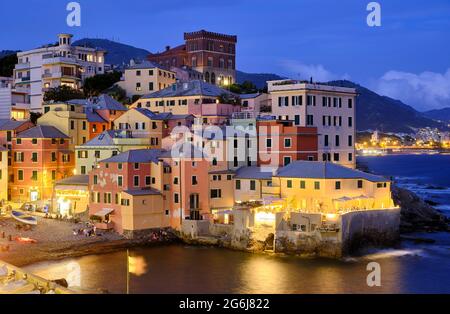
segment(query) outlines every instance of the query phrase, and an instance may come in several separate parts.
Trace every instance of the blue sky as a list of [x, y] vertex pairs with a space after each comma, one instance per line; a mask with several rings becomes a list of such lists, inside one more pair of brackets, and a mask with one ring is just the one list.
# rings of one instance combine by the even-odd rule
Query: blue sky
[[73, 29], [66, 25], [66, 5], [71, 1], [65, 0], [1, 1], [0, 18], [3, 25], [11, 25], [0, 32], [0, 49], [17, 49], [24, 50], [55, 41], [56, 32], [71, 32], [77, 37], [97, 37], [113, 39], [152, 51], [162, 50], [168, 44], [173, 46], [182, 43], [182, 32], [202, 29], [239, 35], [237, 68], [249, 72], [270, 72], [295, 78], [308, 78], [312, 76], [317, 80], [348, 78], [389, 96], [400, 99], [421, 110], [450, 106], [450, 0], [380, 0], [382, 11], [382, 26], [373, 28], [366, 26], [368, 0], [230, 0], [226, 1], [184, 0], [153, 1], [149, 0], [80, 0], [82, 11], [82, 27]]

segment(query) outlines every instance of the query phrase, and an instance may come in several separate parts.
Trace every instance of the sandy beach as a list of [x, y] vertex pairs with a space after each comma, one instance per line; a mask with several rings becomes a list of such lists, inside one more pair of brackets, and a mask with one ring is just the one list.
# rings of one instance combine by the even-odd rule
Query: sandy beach
[[[98, 236], [88, 237], [84, 235], [74, 235], [73, 230], [85, 228], [87, 224], [83, 223], [76, 224], [68, 222], [42, 218], [38, 218], [38, 225], [29, 231], [21, 230], [16, 230], [16, 221], [11, 218], [0, 218], [0, 259], [15, 266], [21, 267], [38, 262], [61, 259], [71, 257], [77, 257], [86, 255], [107, 253], [131, 247], [160, 244], [171, 241], [166, 239], [157, 241], [152, 241], [148, 239], [137, 239], [133, 240], [127, 239], [113, 232], [97, 232]], [[34, 240], [36, 243], [23, 243], [17, 240], [17, 238], [25, 238]], [[5, 238], [1, 237], [5, 232]], [[13, 237], [11, 242], [9, 236]]]

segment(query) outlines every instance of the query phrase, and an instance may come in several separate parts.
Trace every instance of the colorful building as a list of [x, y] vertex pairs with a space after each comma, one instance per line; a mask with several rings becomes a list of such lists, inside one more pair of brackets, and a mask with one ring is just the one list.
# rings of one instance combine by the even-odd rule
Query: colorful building
[[49, 126], [37, 126], [20, 133], [13, 139], [12, 150], [13, 157], [11, 169], [12, 169], [12, 174], [10, 178], [10, 198], [16, 202], [31, 202], [42, 201], [50, 203], [53, 196], [53, 188], [56, 181], [73, 175], [74, 171], [74, 160], [73, 151], [69, 150], [69, 138], [55, 127]]
[[199, 31], [184, 34], [185, 44], [172, 48], [169, 45], [164, 52], [149, 55], [148, 60], [170, 67], [170, 66], [179, 67], [187, 66], [203, 74], [203, 77], [206, 82], [217, 85], [228, 86], [236, 82], [236, 50], [237, 36], [222, 34], [201, 30]]
[[133, 108], [114, 121], [116, 130], [123, 130], [131, 133], [136, 138], [146, 139], [150, 148], [156, 149], [161, 148], [163, 138], [167, 137], [176, 126], [185, 126], [188, 128], [192, 127], [194, 120], [194, 116], [190, 115], [176, 115], [169, 113], [156, 114], [145, 108]]
[[316, 127], [319, 134], [319, 159], [322, 161], [332, 162], [352, 168], [356, 167], [355, 145], [356, 133], [356, 101], [357, 93], [355, 88], [348, 88], [316, 83], [302, 82], [290, 80], [268, 81], [268, 88], [272, 101], [272, 114], [281, 120], [287, 120], [294, 121], [295, 126], [310, 127]]
[[258, 166], [264, 166], [281, 167], [289, 165], [291, 162], [299, 160], [312, 161], [318, 161], [318, 137], [317, 128], [313, 127], [305, 127], [295, 126], [293, 122], [269, 117], [258, 119], [257, 123], [258, 145]]
[[149, 61], [145, 61], [138, 64], [133, 64], [126, 68], [122, 80], [117, 85], [124, 89], [127, 93], [127, 97], [131, 98], [136, 95], [143, 96], [141, 95], [152, 93], [167, 88], [176, 82], [176, 73], [170, 70], [170, 67], [166, 68], [165, 66]]
[[80, 217], [87, 213], [89, 202], [89, 175], [75, 175], [55, 182], [53, 202], [52, 203], [52, 212], [60, 215], [64, 217]]
[[235, 202], [240, 203], [258, 203], [264, 206], [274, 205], [279, 206], [288, 211], [297, 212], [329, 214], [340, 214], [353, 211], [376, 210], [394, 208], [391, 192], [391, 182], [386, 178], [351, 169], [337, 164], [322, 162], [296, 161], [271, 173], [267, 168], [252, 167], [238, 169], [235, 178]]
[[200, 80], [195, 80], [188, 82], [179, 82], [166, 89], [151, 94], [145, 95], [131, 106], [133, 108], [145, 108], [150, 110], [155, 113], [171, 113], [177, 115], [194, 115], [202, 124], [226, 124], [233, 113], [241, 111], [239, 96], [219, 87]]
[[83, 145], [75, 147], [76, 167], [76, 173], [80, 175], [87, 175], [93, 169], [97, 167], [99, 162], [101, 161], [131, 150], [142, 149], [150, 149], [149, 141], [144, 138], [135, 138], [132, 133], [125, 130], [110, 130], [102, 133], [92, 140]]
[[0, 148], [0, 203], [3, 203], [4, 201], [8, 201], [8, 195], [9, 175], [9, 167], [8, 160], [9, 150], [5, 148], [1, 147]]

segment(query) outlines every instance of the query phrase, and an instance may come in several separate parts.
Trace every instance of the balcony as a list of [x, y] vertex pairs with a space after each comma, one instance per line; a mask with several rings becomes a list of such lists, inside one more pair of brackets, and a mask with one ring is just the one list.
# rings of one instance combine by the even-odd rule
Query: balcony
[[81, 80], [81, 73], [57, 72], [53, 72], [55, 73], [46, 73], [42, 74], [42, 78], [45, 79], [52, 79], [69, 78]]
[[15, 69], [18, 70], [22, 70], [29, 69], [31, 66], [29, 62], [27, 63], [19, 63], [15, 65]]
[[43, 65], [48, 65], [62, 63], [77, 65], [78, 63], [76, 58], [68, 57], [55, 56], [49, 57], [45, 57], [44, 55], [43, 60]]

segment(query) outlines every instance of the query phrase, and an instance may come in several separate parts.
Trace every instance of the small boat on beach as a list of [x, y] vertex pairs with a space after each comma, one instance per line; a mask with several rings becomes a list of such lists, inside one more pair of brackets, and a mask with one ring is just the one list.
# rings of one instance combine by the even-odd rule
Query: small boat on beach
[[17, 211], [12, 211], [12, 214], [11, 214], [14, 219], [24, 224], [36, 226], [37, 224], [37, 218], [29, 215], [25, 213]]

